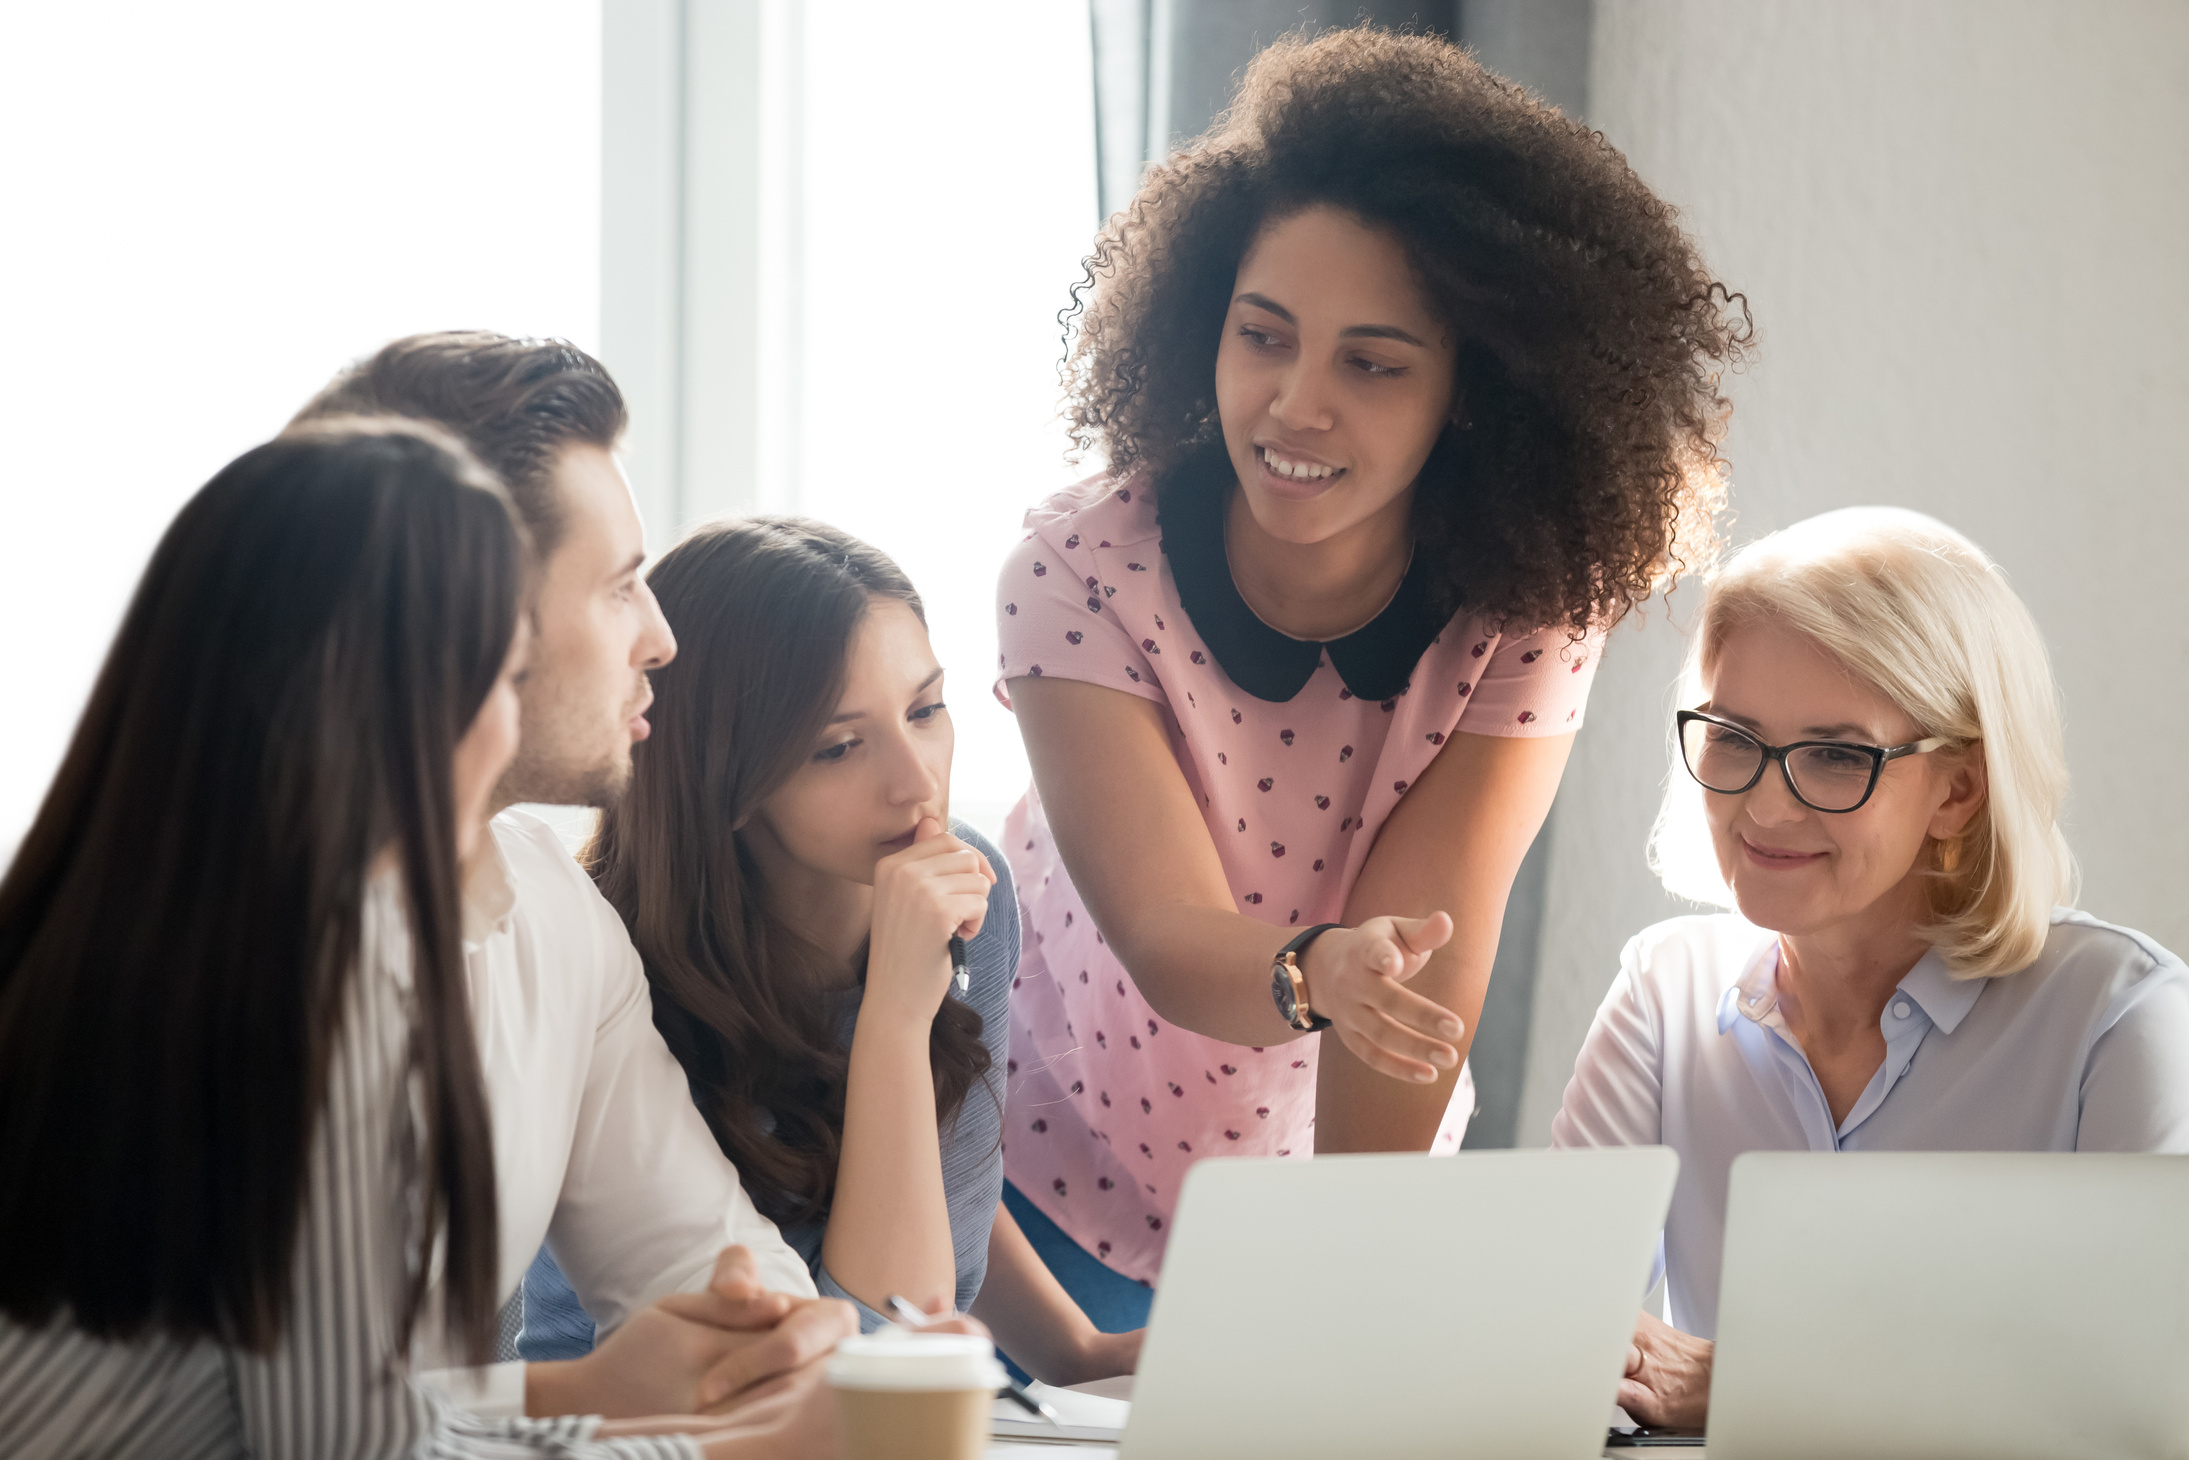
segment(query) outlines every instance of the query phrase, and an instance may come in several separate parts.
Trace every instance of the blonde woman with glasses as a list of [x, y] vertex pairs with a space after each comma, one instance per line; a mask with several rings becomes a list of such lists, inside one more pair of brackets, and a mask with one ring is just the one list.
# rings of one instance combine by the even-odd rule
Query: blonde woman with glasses
[[2057, 822], [2068, 786], [2059, 711], [2040, 632], [1998, 568], [1959, 533], [1912, 511], [1855, 508], [1816, 517], [1747, 547], [1711, 579], [1675, 718], [1673, 776], [1652, 844], [1652, 863], [1671, 890], [1738, 910], [1666, 921], [1633, 938], [1581, 1052], [1552, 1132], [1557, 1146], [1670, 1144], [1682, 1166], [1663, 1241], [1670, 1325], [1642, 1316], [1619, 1401], [1641, 1423], [1695, 1427], [1706, 1418], [1728, 1171], [1746, 1150], [2189, 1151], [2189, 969], [2150, 938], [2072, 910], [2076, 869]]

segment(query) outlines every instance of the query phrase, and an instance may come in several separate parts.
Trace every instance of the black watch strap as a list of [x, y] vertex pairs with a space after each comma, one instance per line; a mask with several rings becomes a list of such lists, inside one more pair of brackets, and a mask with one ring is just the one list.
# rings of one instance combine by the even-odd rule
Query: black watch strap
[[[1288, 968], [1298, 969], [1299, 958], [1313, 941], [1323, 933], [1345, 925], [1327, 922], [1303, 930], [1278, 951], [1273, 960], [1273, 997], [1277, 1001], [1280, 1013], [1296, 1028], [1303, 1028], [1294, 1021], [1295, 1015], [1284, 1007], [1290, 1001], [1279, 987], [1277, 981], [1280, 976], [1291, 982], [1289, 973], [1278, 973]], [[1318, 1032], [1330, 1027], [1332, 1021], [1316, 1012], [1311, 1002], [1308, 1008], [1309, 1022], [1304, 1026], [1305, 1032]], [[1304, 991], [1304, 970], [1300, 970], [1302, 976], [1293, 986]]]
[[1279, 950], [1277, 957], [1281, 958], [1287, 954], [1302, 955], [1311, 943], [1323, 933], [1343, 927], [1341, 923], [1326, 923], [1304, 929]]

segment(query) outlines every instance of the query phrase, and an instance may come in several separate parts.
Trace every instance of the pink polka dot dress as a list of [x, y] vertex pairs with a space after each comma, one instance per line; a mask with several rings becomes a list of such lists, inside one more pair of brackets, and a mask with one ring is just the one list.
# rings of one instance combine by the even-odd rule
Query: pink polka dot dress
[[[1441, 624], [1404, 611], [1416, 574], [1373, 625], [1327, 646], [1283, 638], [1245, 610], [1222, 559], [1221, 495], [1189, 514], [1182, 490], [1161, 524], [1146, 482], [1092, 478], [1036, 507], [999, 580], [1000, 699], [1013, 677], [1057, 676], [1103, 685], [1167, 707], [1177, 760], [1201, 809], [1241, 914], [1279, 927], [1337, 922], [1385, 819], [1453, 732], [1536, 737], [1569, 733], [1580, 724], [1601, 641], [1572, 642], [1563, 629], [1506, 639], [1464, 613]], [[1102, 938], [1057, 855], [1038, 795], [1031, 789], [1006, 820], [1004, 844], [1021, 895], [1022, 953], [1012, 998], [1004, 1163], [1008, 1179], [1080, 1245], [1126, 1278], [1155, 1282], [1179, 1186], [1189, 1165], [1205, 1157], [1311, 1155], [1318, 1037], [1263, 1049], [1227, 1044], [1159, 1020]], [[1464, 1070], [1433, 1150], [1455, 1150], [1473, 1105], [1472, 1079]], [[1182, 602], [1174, 560], [1184, 565], [1189, 588]]]

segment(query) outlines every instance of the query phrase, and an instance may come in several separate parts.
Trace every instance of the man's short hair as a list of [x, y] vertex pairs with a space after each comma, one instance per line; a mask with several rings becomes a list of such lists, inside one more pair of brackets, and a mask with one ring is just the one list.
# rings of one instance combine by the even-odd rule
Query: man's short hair
[[510, 337], [486, 331], [446, 331], [402, 337], [342, 371], [296, 415], [291, 425], [334, 416], [398, 416], [434, 422], [452, 431], [504, 480], [542, 557], [556, 549], [563, 527], [562, 506], [550, 477], [562, 450], [578, 443], [612, 450], [627, 425], [626, 403], [611, 376], [596, 359], [563, 340]]

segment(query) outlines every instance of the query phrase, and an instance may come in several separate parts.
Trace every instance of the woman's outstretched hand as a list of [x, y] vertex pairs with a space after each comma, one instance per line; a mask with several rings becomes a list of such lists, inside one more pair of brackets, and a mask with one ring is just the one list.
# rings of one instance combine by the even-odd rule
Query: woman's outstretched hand
[[861, 1009], [904, 1019], [924, 1030], [940, 1005], [952, 974], [947, 943], [952, 936], [970, 939], [981, 931], [995, 874], [983, 854], [946, 831], [939, 820], [927, 816], [917, 825], [912, 846], [882, 859], [875, 868], [873, 917], [867, 983]]
[[1354, 928], [1333, 928], [1309, 945], [1302, 965], [1312, 1012], [1333, 1021], [1331, 1030], [1363, 1064], [1394, 1079], [1428, 1083], [1458, 1064], [1457, 1042], [1465, 1028], [1458, 1015], [1403, 987], [1453, 935], [1452, 919], [1441, 910], [1425, 918], [1373, 917]]

